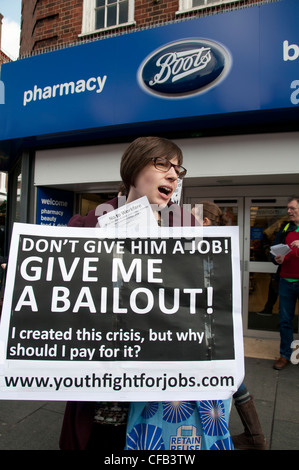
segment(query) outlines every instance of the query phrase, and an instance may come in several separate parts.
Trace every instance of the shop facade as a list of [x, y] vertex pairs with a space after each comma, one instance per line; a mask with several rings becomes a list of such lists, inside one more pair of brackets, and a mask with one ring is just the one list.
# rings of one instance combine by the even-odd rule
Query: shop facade
[[[85, 213], [106, 199], [117, 194], [120, 182], [119, 164], [122, 153], [130, 141], [140, 135], [158, 134], [175, 140], [183, 151], [187, 176], [183, 183], [181, 203], [193, 205], [204, 199], [214, 200], [228, 215], [231, 225], [239, 225], [243, 300], [244, 333], [248, 336], [278, 338], [278, 299], [273, 297], [272, 314], [261, 315], [267, 302], [274, 266], [269, 260], [269, 247], [280, 224], [285, 219], [288, 196], [299, 193], [299, 77], [298, 73], [299, 47], [297, 24], [299, 6], [297, 0], [284, 0], [207, 17], [187, 20], [55, 51], [2, 66], [1, 80], [5, 87], [5, 105], [1, 107], [0, 124], [1, 170], [9, 172], [10, 178], [8, 201], [9, 221], [7, 229], [8, 242], [14, 221], [62, 226], [74, 212]], [[298, 335], [298, 311], [293, 328]]]

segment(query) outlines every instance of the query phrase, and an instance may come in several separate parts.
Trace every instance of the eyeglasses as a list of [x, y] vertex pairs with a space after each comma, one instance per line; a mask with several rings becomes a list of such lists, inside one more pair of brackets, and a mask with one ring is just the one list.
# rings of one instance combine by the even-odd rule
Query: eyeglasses
[[296, 207], [288, 206], [287, 209], [287, 211], [294, 211], [298, 209], [298, 207]]
[[173, 167], [175, 171], [178, 177], [178, 178], [182, 179], [186, 175], [187, 171], [185, 168], [179, 165], [172, 164], [170, 161], [165, 158], [159, 157], [155, 157], [157, 158], [151, 158], [154, 163], [155, 168], [160, 171], [165, 172], [169, 171]]

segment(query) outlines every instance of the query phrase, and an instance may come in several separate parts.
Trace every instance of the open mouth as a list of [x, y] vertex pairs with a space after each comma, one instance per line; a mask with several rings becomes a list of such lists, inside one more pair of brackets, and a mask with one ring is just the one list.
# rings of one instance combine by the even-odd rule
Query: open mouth
[[162, 186], [158, 188], [159, 192], [164, 195], [166, 196], [170, 196], [172, 192], [172, 189], [168, 187], [164, 186]]

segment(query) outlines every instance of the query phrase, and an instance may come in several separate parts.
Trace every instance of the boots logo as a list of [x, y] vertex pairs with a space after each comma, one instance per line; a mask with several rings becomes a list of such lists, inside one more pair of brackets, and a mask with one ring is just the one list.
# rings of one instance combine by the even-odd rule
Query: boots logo
[[147, 57], [141, 65], [138, 72], [138, 81], [142, 88], [151, 93], [157, 95], [170, 98], [178, 98], [201, 93], [219, 84], [228, 73], [231, 65], [231, 60], [229, 52], [220, 44], [208, 40], [200, 39], [192, 39], [188, 40], [183, 40], [168, 44], [160, 48]]

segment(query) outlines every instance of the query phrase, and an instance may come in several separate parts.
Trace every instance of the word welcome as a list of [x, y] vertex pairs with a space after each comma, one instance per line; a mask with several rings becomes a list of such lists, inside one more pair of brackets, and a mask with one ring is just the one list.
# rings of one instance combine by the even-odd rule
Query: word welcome
[[100, 93], [103, 91], [107, 78], [106, 74], [102, 77], [91, 77], [87, 80], [81, 79], [76, 82], [71, 81], [69, 82], [57, 84], [50, 86], [45, 86], [44, 88], [40, 88], [36, 85], [34, 85], [33, 90], [25, 90], [23, 97], [23, 106], [26, 106], [30, 102], [39, 100], [44, 100], [70, 94], [75, 94], [83, 93], [87, 91], [96, 91], [96, 93]]

